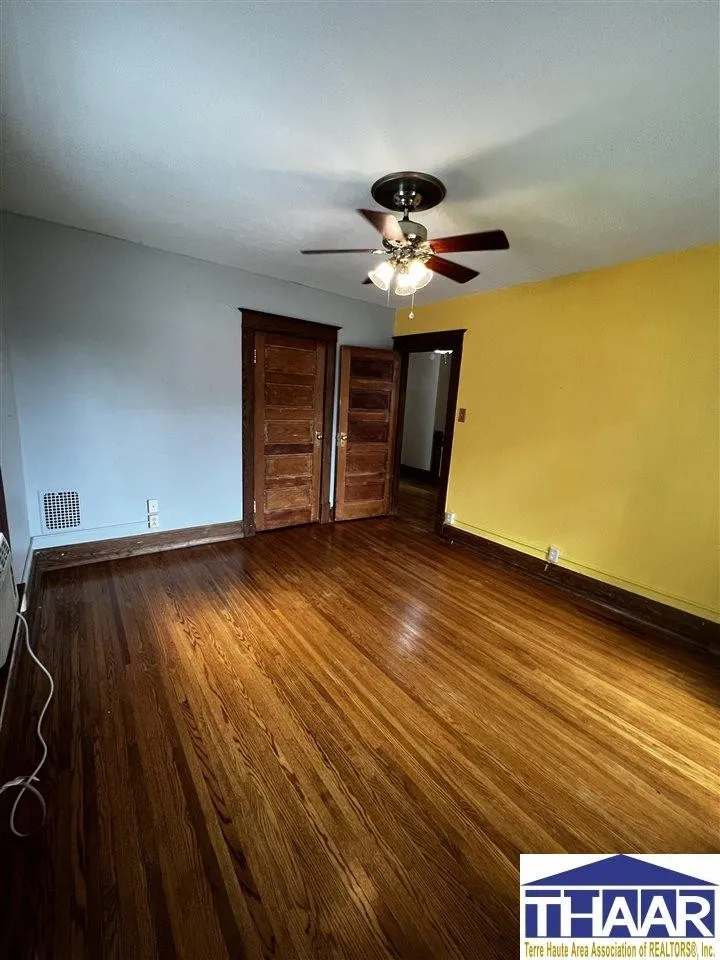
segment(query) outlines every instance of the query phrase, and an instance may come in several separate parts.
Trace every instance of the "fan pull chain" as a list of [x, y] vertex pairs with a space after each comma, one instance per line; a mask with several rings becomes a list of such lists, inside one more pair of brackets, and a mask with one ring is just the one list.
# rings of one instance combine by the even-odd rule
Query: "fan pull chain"
[[414, 319], [414, 291], [412, 295], [411, 305], [411, 309], [409, 315], [409, 319], [412, 320]]

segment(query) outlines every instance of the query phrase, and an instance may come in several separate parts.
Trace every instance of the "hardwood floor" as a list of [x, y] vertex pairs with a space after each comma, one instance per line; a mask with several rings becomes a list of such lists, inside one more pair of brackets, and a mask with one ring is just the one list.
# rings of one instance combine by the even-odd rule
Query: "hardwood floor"
[[417, 529], [429, 532], [433, 530], [438, 496], [438, 490], [436, 486], [413, 480], [401, 478], [399, 485], [397, 509], [399, 518], [409, 523]]
[[[48, 800], [48, 823], [36, 837], [22, 842], [8, 837], [6, 797], [2, 799], [1, 957], [20, 958], [357, 958], [506, 960], [517, 955], [519, 852], [704, 852], [718, 850], [717, 675], [710, 655], [614, 625], [566, 597], [443, 543], [394, 518], [290, 529], [252, 538], [46, 573], [35, 628], [36, 645], [57, 679], [57, 695], [48, 717], [50, 761], [41, 783]], [[34, 714], [18, 712], [16, 701], [4, 776], [32, 766]], [[37, 710], [46, 686], [24, 662], [17, 688]]]

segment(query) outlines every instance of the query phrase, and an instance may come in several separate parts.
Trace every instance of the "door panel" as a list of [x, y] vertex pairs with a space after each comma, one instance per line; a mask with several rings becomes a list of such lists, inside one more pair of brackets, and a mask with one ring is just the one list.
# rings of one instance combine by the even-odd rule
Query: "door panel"
[[261, 530], [317, 521], [319, 517], [326, 343], [290, 336], [255, 332], [254, 480], [255, 528]]
[[[313, 442], [314, 420], [292, 420], [278, 419], [276, 420], [266, 420], [265, 427], [265, 441], [269, 444], [307, 444]], [[312, 409], [308, 414], [312, 416]], [[265, 415], [274, 415], [270, 413]]]
[[308, 454], [288, 454], [283, 456], [266, 455], [266, 478], [278, 479], [283, 478], [293, 479], [299, 477], [310, 478], [312, 474], [312, 456]]
[[[311, 379], [315, 374], [314, 349], [294, 348], [273, 344], [266, 347], [265, 356], [265, 367], [268, 372], [289, 373], [299, 375], [304, 375]], [[301, 343], [314, 343], [311, 341], [297, 341]], [[273, 339], [280, 339], [274, 335]], [[265, 336], [269, 338], [270, 334]]]
[[362, 390], [351, 390], [350, 397], [350, 406], [351, 410], [388, 410], [390, 405], [390, 394], [383, 391], [364, 389]]
[[343, 346], [341, 353], [341, 367], [339, 392], [338, 445], [335, 520], [343, 520], [384, 515], [390, 513], [395, 465], [395, 444], [400, 373], [400, 355], [392, 351]]
[[389, 436], [389, 424], [381, 422], [375, 423], [371, 421], [352, 421], [351, 419], [347, 430], [349, 443], [357, 442], [362, 443], [376, 443], [387, 444]]

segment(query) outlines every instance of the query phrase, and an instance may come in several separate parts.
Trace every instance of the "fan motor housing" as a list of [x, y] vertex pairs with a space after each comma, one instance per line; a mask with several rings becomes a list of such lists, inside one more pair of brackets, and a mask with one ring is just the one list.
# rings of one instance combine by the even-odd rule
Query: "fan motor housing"
[[427, 229], [421, 224], [408, 219], [399, 220], [399, 225], [402, 232], [406, 239], [414, 239], [416, 238], [423, 241], [427, 241]]

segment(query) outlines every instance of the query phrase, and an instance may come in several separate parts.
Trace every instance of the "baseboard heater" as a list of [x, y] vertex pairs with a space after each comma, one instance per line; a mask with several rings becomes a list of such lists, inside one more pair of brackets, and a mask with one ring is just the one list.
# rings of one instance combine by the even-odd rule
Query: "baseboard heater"
[[0, 667], [5, 666], [15, 627], [18, 598], [11, 562], [11, 553], [10, 546], [6, 538], [0, 532]]

